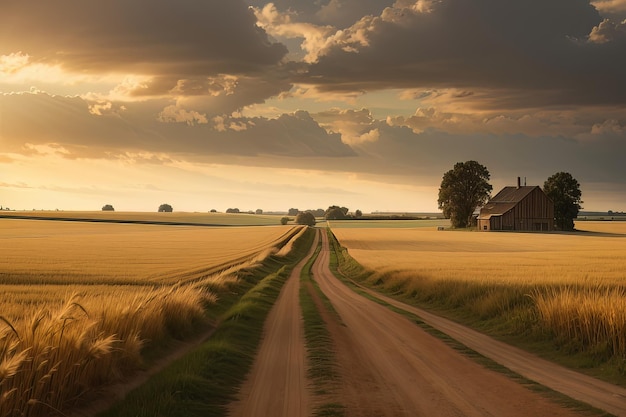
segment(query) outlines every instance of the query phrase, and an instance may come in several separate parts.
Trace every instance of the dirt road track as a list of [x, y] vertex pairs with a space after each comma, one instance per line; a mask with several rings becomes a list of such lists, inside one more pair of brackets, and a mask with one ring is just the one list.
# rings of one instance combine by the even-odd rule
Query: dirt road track
[[[487, 369], [461, 354], [404, 317], [355, 293], [333, 276], [328, 267], [329, 251], [326, 233], [321, 233], [323, 248], [313, 267], [314, 277], [335, 308], [342, 322], [328, 318], [328, 328], [333, 338], [342, 385], [334, 395], [336, 402], [345, 406], [345, 417], [489, 416], [524, 417], [570, 417], [582, 415], [525, 388], [504, 375]], [[251, 373], [240, 393], [240, 400], [230, 408], [230, 417], [251, 416], [298, 417], [311, 416], [313, 400], [306, 377], [306, 358], [298, 292], [302, 261], [293, 271], [265, 324], [265, 336]], [[467, 346], [533, 380], [619, 416], [626, 416], [626, 403], [623, 389], [586, 377], [539, 359], [452, 322], [376, 294], [390, 303], [413, 313]]]
[[304, 331], [299, 301], [300, 273], [305, 263], [309, 260], [318, 244], [319, 232], [309, 253], [293, 270], [275, 304], [269, 314], [264, 327], [264, 336], [251, 372], [239, 393], [239, 400], [231, 406], [229, 416], [234, 417], [304, 417], [312, 415], [308, 385]]
[[542, 359], [516, 348], [493, 339], [485, 335], [443, 318], [384, 296], [364, 288], [368, 292], [396, 307], [412, 313], [420, 317], [424, 322], [448, 335], [468, 347], [513, 371], [527, 378], [568, 396], [615, 415], [620, 416], [626, 416], [626, 389], [576, 372]]
[[[578, 415], [523, 387], [501, 374], [488, 370], [455, 351], [402, 316], [355, 293], [335, 278], [328, 269], [329, 252], [325, 234], [323, 234], [324, 243], [322, 251], [313, 268], [314, 278], [335, 307], [346, 327], [328, 325], [334, 338], [343, 379], [341, 401], [347, 407], [346, 416], [394, 416], [507, 416], [511, 417], [532, 416], [571, 416]], [[562, 385], [568, 385], [568, 375], [561, 379]], [[479, 343], [492, 343], [491, 339]]]

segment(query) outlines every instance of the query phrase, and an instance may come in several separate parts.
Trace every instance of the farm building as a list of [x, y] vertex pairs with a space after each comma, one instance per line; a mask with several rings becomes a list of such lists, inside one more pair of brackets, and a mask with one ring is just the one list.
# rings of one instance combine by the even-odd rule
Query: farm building
[[517, 187], [511, 186], [505, 187], [491, 199], [481, 209], [477, 219], [478, 229], [486, 231], [495, 230], [538, 231], [554, 231], [554, 205], [539, 186], [521, 186], [519, 177]]

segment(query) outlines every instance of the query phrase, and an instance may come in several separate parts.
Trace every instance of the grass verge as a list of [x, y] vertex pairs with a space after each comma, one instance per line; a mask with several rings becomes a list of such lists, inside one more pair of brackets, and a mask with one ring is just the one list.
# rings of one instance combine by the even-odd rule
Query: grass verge
[[227, 416], [227, 406], [235, 397], [238, 388], [244, 380], [251, 367], [262, 336], [263, 324], [283, 285], [296, 263], [306, 255], [312, 243], [314, 233], [312, 230], [301, 236], [294, 245], [292, 253], [285, 257], [272, 256], [265, 260], [260, 268], [250, 272], [246, 279], [251, 288], [233, 305], [222, 316], [214, 334], [191, 353], [176, 361], [139, 388], [133, 391], [124, 399], [106, 412], [100, 414], [101, 417], [143, 417], [166, 416], [170, 417], [219, 416]]
[[344, 417], [346, 408], [333, 400], [332, 396], [336, 391], [340, 382], [340, 378], [336, 368], [336, 363], [333, 346], [333, 341], [320, 310], [322, 308], [334, 315], [334, 310], [329, 301], [312, 278], [312, 267], [321, 249], [322, 245], [321, 239], [313, 256], [304, 267], [301, 272], [300, 303], [303, 315], [307, 354], [309, 366], [308, 375], [313, 383], [314, 393], [319, 402], [314, 411], [314, 416], [321, 417]]

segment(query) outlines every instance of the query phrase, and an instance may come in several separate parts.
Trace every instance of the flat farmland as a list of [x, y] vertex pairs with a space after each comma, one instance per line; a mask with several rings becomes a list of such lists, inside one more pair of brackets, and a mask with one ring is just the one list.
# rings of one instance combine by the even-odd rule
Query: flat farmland
[[192, 278], [195, 270], [204, 273], [252, 256], [276, 245], [291, 233], [291, 227], [225, 227], [203, 228], [188, 226], [172, 226], [49, 221], [0, 219], [0, 251], [4, 254], [0, 261], [0, 284], [115, 284], [148, 285], [159, 283], [174, 283]]
[[351, 228], [335, 227], [333, 222], [332, 230], [342, 245], [348, 249], [351, 256], [365, 267], [381, 272], [396, 271], [412, 271], [417, 277], [441, 279], [445, 278], [476, 281], [513, 282], [517, 280], [527, 283], [535, 280], [539, 283], [574, 283], [587, 282], [613, 284], [626, 284], [626, 223], [584, 222], [577, 225], [581, 232], [572, 234], [492, 233], [457, 231], [439, 231], [431, 227], [401, 228], [394, 227], [386, 228]]
[[256, 266], [271, 253], [280, 256], [280, 251], [301, 228], [288, 226], [216, 227], [54, 221], [44, 220], [0, 219], [0, 369], [0, 417], [14, 415], [14, 410], [21, 410], [24, 415], [46, 415], [48, 409], [66, 409], [84, 393], [105, 383], [119, 379], [141, 366], [146, 347], [155, 348], [173, 339], [183, 339], [210, 325], [207, 314], [226, 295], [238, 288], [238, 271]]
[[332, 227], [333, 233], [352, 258], [369, 270], [364, 282], [380, 290], [395, 294], [419, 304], [445, 310], [469, 323], [474, 323], [484, 329], [491, 327], [500, 334], [522, 336], [532, 340], [542, 339], [565, 355], [588, 355], [583, 366], [600, 368], [610, 362], [616, 380], [624, 381], [626, 343], [626, 222], [577, 222], [577, 233], [513, 233], [440, 230], [433, 228], [350, 228]]
[[154, 212], [89, 211], [0, 211], [0, 217], [9, 218], [26, 218], [72, 220], [72, 219], [94, 221], [157, 223], [177, 223], [219, 226], [249, 226], [278, 225], [282, 216], [272, 215], [260, 215], [244, 213], [213, 213], [179, 212], [162, 213]]

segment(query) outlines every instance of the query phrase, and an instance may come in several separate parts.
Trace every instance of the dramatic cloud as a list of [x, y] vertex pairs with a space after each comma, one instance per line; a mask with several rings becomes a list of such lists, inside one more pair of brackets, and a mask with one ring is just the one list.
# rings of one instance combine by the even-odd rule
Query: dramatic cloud
[[[206, 161], [219, 159], [223, 155], [253, 156], [262, 155], [277, 155], [285, 157], [343, 157], [356, 155], [349, 147], [342, 143], [339, 134], [329, 134], [304, 111], [283, 115], [275, 119], [222, 116], [209, 120], [205, 115], [171, 106], [165, 107], [159, 114], [158, 118], [153, 116], [155, 109], [161, 107], [163, 103], [153, 103], [154, 109], [146, 108], [145, 104], [128, 104], [122, 109], [99, 115], [101, 108], [95, 109], [82, 99], [77, 97], [72, 98], [27, 93], [11, 95], [0, 95], [0, 107], [3, 119], [2, 136], [3, 152], [30, 154], [57, 153], [69, 158], [118, 158], [144, 151], [152, 153], [172, 153]], [[42, 146], [53, 151], [45, 152], [38, 150]]]
[[626, 55], [617, 51], [625, 51], [626, 39], [620, 36], [603, 36], [608, 41], [601, 45], [586, 41], [589, 37], [603, 21], [595, 7], [583, 0], [533, 0], [524, 2], [493, 0], [470, 2], [463, 0], [436, 1], [428, 8], [406, 7], [408, 2], [399, 2], [376, 17], [367, 16], [348, 29], [337, 32], [325, 50], [320, 51], [317, 64], [311, 66], [307, 82], [315, 80], [327, 90], [342, 90], [397, 88], [459, 88], [467, 90], [497, 89], [504, 96], [512, 94], [508, 106], [515, 107], [518, 93], [538, 94], [532, 104], [536, 106], [546, 105], [624, 103], [626, 95], [626, 79], [621, 72], [626, 65]]
[[[151, 198], [162, 193], [192, 201], [196, 195], [218, 190], [221, 197], [249, 203], [271, 194], [272, 201], [292, 199], [307, 207], [309, 195], [354, 198], [362, 208], [383, 209], [393, 207], [411, 210], [417, 195], [433, 208], [441, 175], [457, 162], [475, 158], [491, 170], [495, 189], [521, 175], [538, 184], [558, 170], [571, 172], [592, 194], [593, 208], [626, 199], [623, 159], [626, 147], [626, 0], [323, 0], [307, 1], [285, 0], [170, 0], [102, 1], [62, 0], [37, 4], [14, 0], [0, 0], [3, 19], [0, 28], [0, 188], [38, 208], [38, 193], [55, 202], [72, 195], [76, 204], [115, 195], [143, 207], [134, 191]], [[378, 208], [382, 196], [393, 205]], [[338, 203], [350, 206], [351, 202], [325, 201], [320, 205]], [[282, 188], [290, 195], [283, 197], [275, 190]], [[105, 178], [101, 171], [116, 172]]]

